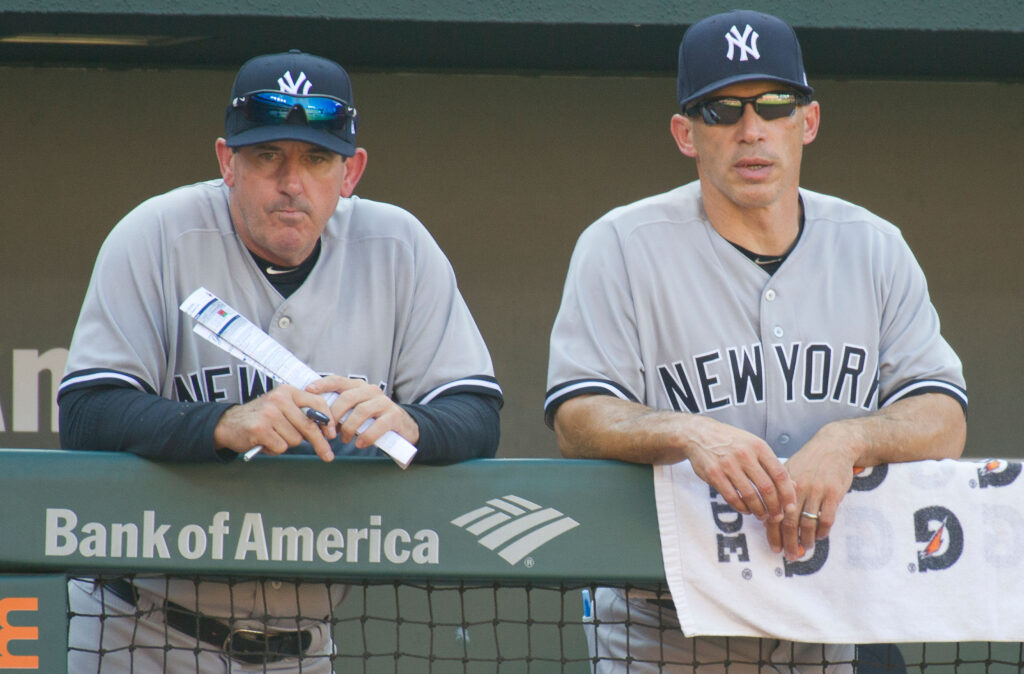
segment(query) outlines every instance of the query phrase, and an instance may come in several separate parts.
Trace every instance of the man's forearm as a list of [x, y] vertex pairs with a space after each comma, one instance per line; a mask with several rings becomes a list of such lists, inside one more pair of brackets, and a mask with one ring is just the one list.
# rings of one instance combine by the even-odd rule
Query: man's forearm
[[477, 458], [492, 458], [496, 453], [500, 437], [500, 426], [499, 417], [500, 401], [496, 397], [467, 392], [463, 392], [440, 397], [427, 404], [401, 405], [418, 424], [420, 433], [416, 463], [442, 464]]
[[184, 461], [215, 461], [230, 458], [213, 451], [212, 429], [229, 405], [218, 403], [181, 403], [131, 388], [111, 387], [94, 387], [75, 390], [60, 396], [60, 428], [61, 446], [66, 449], [128, 452], [149, 458]]
[[639, 404], [604, 395], [585, 395], [570, 399], [560, 406], [555, 414], [554, 425], [559, 448], [563, 455], [570, 458], [611, 459], [644, 464], [674, 463], [685, 459], [679, 441], [678, 426], [682, 421], [678, 412], [660, 412]]
[[903, 399], [870, 415], [829, 423], [818, 432], [825, 440], [829, 437], [848, 437], [852, 444], [854, 465], [865, 467], [886, 463], [894, 463], [933, 459], [958, 458], [962, 454], [966, 439], [966, 420], [962, 406], [951, 397], [940, 393], [928, 393]]
[[868, 467], [880, 464], [960, 457], [963, 450], [966, 434], [964, 412], [959, 402], [941, 393], [928, 393], [903, 399], [870, 415], [831, 422], [823, 426], [785, 465], [798, 487], [798, 513], [787, 516], [781, 524], [767, 527], [768, 540], [773, 549], [783, 548], [790, 559], [799, 559], [802, 544], [805, 548], [811, 541], [827, 537], [835, 520], [837, 509], [850, 488], [856, 467]]

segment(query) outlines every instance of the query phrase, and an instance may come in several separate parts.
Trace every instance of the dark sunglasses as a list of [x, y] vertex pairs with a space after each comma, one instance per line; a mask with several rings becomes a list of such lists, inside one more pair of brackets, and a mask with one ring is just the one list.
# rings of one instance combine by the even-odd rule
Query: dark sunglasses
[[743, 115], [746, 104], [751, 104], [758, 115], [765, 120], [773, 120], [792, 116], [797, 106], [809, 104], [811, 96], [789, 92], [768, 92], [752, 97], [721, 97], [700, 101], [682, 111], [688, 116], [695, 118], [699, 112], [707, 125], [730, 125], [738, 123]]
[[313, 128], [331, 130], [344, 129], [347, 122], [351, 121], [350, 133], [354, 133], [358, 117], [356, 109], [344, 101], [328, 96], [309, 96], [295, 95], [269, 90], [250, 92], [233, 100], [232, 108], [239, 110], [246, 119], [259, 125], [273, 125], [285, 123], [292, 112], [297, 109], [302, 111], [307, 125]]

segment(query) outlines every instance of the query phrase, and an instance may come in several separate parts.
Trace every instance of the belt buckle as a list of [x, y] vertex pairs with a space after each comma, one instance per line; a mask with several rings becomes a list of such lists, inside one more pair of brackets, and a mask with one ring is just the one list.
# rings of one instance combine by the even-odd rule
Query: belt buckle
[[[282, 654], [269, 652], [269, 639], [271, 635], [263, 631], [247, 629], [232, 629], [226, 636], [222, 645], [222, 649], [231, 659], [248, 664], [257, 664], [278, 662], [288, 656]], [[235, 637], [239, 637], [253, 647], [254, 651], [247, 651], [235, 648]]]

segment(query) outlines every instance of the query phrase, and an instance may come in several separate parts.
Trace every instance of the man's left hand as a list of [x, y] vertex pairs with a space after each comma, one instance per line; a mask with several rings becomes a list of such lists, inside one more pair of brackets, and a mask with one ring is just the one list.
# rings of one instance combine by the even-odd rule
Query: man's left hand
[[[321, 394], [332, 390], [340, 395], [330, 408], [334, 419], [341, 419], [351, 412], [338, 426], [338, 431], [343, 442], [349, 443], [355, 438], [355, 446], [360, 449], [369, 448], [388, 431], [394, 431], [414, 445], [419, 441], [419, 429], [414, 419], [378, 387], [358, 379], [352, 379], [335, 375], [329, 375], [309, 385], [306, 390], [311, 393]], [[368, 419], [374, 419], [373, 423], [363, 432], [357, 435], [357, 430]]]
[[849, 435], [841, 431], [841, 424], [824, 426], [816, 435], [784, 464], [796, 485], [797, 507], [794, 512], [788, 512], [780, 523], [766, 522], [768, 541], [773, 551], [785, 553], [787, 559], [798, 560], [818, 541], [827, 537], [834, 523], [838, 506], [850, 488], [854, 474], [854, 453]]

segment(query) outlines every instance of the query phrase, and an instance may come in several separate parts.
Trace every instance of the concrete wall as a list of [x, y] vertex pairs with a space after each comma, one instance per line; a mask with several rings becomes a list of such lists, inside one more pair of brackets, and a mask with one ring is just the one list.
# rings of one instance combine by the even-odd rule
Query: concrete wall
[[[692, 162], [678, 154], [668, 134], [668, 120], [675, 109], [672, 77], [542, 76], [354, 72], [355, 97], [361, 115], [360, 144], [369, 150], [370, 163], [358, 193], [404, 206], [420, 217], [450, 256], [467, 299], [490, 346], [506, 396], [500, 457], [556, 456], [554, 437], [542, 422], [548, 338], [572, 246], [581, 229], [608, 209], [695, 178]], [[118, 218], [144, 198], [185, 183], [217, 176], [212, 142], [220, 132], [233, 70], [120, 70], [0, 67], [0, 81], [10, 94], [0, 132], [5, 153], [0, 224], [5, 235], [0, 257], [4, 322], [0, 323], [0, 447], [52, 447], [50, 374], [36, 370], [57, 362], [68, 345], [97, 248]], [[1024, 84], [849, 81], [814, 81], [823, 109], [822, 131], [805, 153], [804, 185], [858, 202], [898, 224], [924, 267], [947, 337], [964, 361], [971, 404], [968, 449], [970, 456], [1024, 456], [1024, 416], [1016, 379], [1024, 370], [1024, 272], [1017, 260], [1024, 247], [1019, 159], [1024, 148]]]

